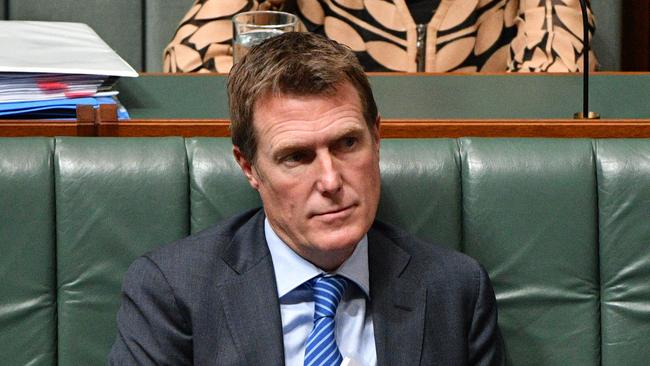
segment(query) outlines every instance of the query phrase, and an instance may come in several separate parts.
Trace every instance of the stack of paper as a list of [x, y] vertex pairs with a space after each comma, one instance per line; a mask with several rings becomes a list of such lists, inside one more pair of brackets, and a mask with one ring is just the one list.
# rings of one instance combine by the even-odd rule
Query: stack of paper
[[[112, 88], [119, 77], [138, 77], [137, 73], [88, 26], [80, 23], [27, 21], [0, 21], [0, 70], [0, 118], [74, 118], [76, 104], [90, 104], [96, 107], [101, 104], [118, 102], [114, 97], [118, 93]], [[128, 117], [122, 109], [121, 118]]]

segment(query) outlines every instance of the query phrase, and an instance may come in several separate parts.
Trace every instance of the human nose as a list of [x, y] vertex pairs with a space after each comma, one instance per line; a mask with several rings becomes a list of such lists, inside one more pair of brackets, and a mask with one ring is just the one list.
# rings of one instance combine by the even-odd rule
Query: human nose
[[338, 192], [342, 185], [342, 179], [335, 162], [329, 152], [319, 154], [321, 155], [317, 157], [319, 170], [316, 185], [318, 191], [324, 194], [330, 194]]

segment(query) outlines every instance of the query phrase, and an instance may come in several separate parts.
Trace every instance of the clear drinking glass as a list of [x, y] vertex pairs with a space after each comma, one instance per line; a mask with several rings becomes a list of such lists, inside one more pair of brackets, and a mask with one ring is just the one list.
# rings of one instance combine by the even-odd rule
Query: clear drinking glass
[[296, 31], [298, 18], [294, 15], [289, 13], [276, 11], [251, 11], [238, 14], [232, 17], [234, 31], [233, 38], [233, 60], [235, 63], [248, 52], [250, 48], [268, 38], [287, 32]]

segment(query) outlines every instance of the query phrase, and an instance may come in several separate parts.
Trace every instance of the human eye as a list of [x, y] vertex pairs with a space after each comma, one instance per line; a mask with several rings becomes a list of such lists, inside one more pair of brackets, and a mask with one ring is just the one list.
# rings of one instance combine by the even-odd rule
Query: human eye
[[293, 151], [287, 153], [282, 156], [280, 160], [282, 164], [289, 166], [295, 166], [303, 163], [307, 161], [308, 159], [308, 154], [304, 151]]
[[339, 140], [338, 145], [339, 149], [343, 151], [347, 151], [352, 150], [358, 145], [359, 141], [358, 137], [354, 136], [345, 136]]

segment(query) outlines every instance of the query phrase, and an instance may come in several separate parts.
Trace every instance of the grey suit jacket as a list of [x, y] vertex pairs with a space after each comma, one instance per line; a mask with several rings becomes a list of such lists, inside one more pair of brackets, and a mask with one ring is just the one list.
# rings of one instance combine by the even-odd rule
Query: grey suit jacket
[[[124, 279], [122, 304], [118, 314], [118, 335], [109, 356], [110, 365], [284, 365], [283, 334], [272, 260], [264, 239], [263, 212], [259, 209], [244, 213], [216, 226], [145, 255], [131, 265]], [[369, 233], [370, 298], [369, 307], [372, 311], [378, 365], [497, 365], [503, 363], [502, 341], [498, 327], [495, 299], [487, 274], [476, 261], [464, 255], [421, 241], [402, 231], [376, 221]]]

